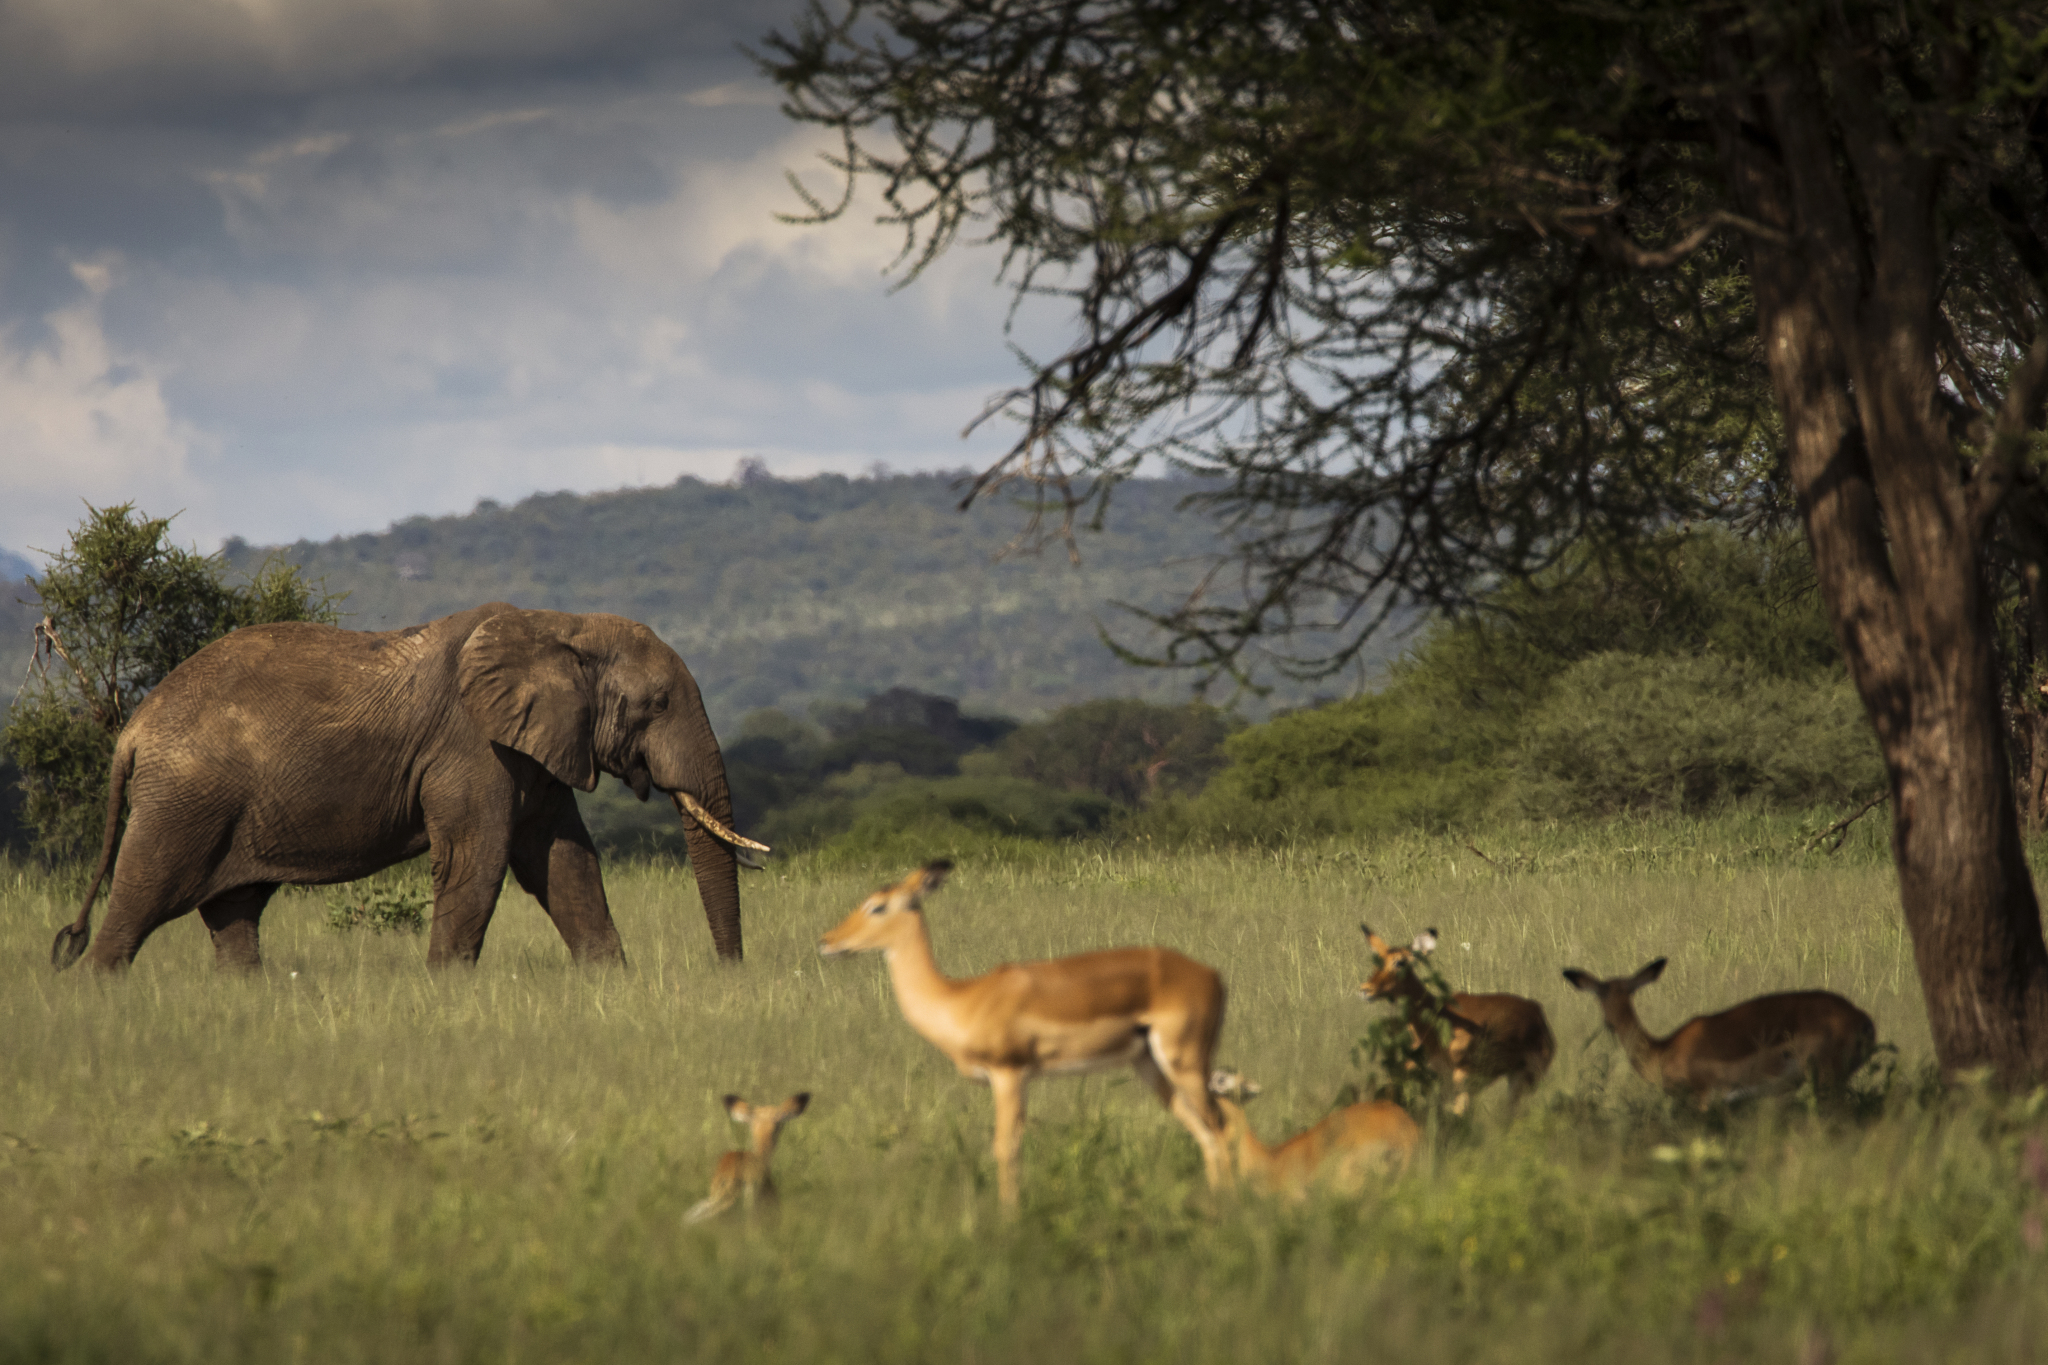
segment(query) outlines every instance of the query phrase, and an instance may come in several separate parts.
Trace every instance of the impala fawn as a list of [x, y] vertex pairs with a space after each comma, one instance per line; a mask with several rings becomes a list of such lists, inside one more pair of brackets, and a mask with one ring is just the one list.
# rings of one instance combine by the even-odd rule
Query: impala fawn
[[778, 1198], [769, 1168], [781, 1127], [804, 1112], [811, 1096], [804, 1091], [775, 1106], [752, 1106], [735, 1095], [725, 1095], [722, 1102], [731, 1120], [749, 1128], [748, 1150], [727, 1152], [719, 1160], [708, 1196], [688, 1211], [684, 1221], [693, 1224], [724, 1213], [743, 1199], [750, 1209], [758, 1203], [771, 1204]]
[[1359, 926], [1377, 960], [1373, 976], [1360, 986], [1359, 993], [1370, 999], [1406, 1003], [1411, 1042], [1452, 1090], [1451, 1112], [1465, 1114], [1472, 1096], [1503, 1076], [1508, 1079], [1510, 1115], [1546, 1074], [1555, 1054], [1555, 1043], [1544, 1012], [1538, 1002], [1510, 994], [1452, 994], [1448, 1011], [1415, 975], [1415, 960], [1428, 958], [1437, 944], [1436, 930], [1428, 929], [1407, 949], [1393, 947], [1363, 924]]
[[1252, 1132], [1242, 1102], [1259, 1093], [1259, 1086], [1230, 1071], [1218, 1070], [1209, 1082], [1225, 1120], [1225, 1140], [1235, 1158], [1238, 1175], [1262, 1191], [1304, 1199], [1312, 1182], [1340, 1193], [1358, 1193], [1373, 1176], [1405, 1170], [1422, 1138], [1420, 1128], [1404, 1109], [1388, 1101], [1368, 1101], [1339, 1108], [1311, 1127], [1275, 1147], [1268, 1147]]
[[900, 1010], [913, 1029], [947, 1055], [963, 1075], [991, 1086], [996, 1112], [994, 1148], [1001, 1203], [1011, 1209], [1018, 1199], [1016, 1166], [1025, 1115], [1025, 1087], [1040, 1074], [1069, 1074], [1126, 1065], [1133, 1067], [1201, 1146], [1211, 1188], [1229, 1183], [1229, 1162], [1222, 1142], [1222, 1120], [1207, 1089], [1210, 1061], [1223, 1020], [1224, 988], [1217, 972], [1168, 948], [1118, 948], [1050, 960], [999, 966], [977, 978], [949, 979], [936, 967], [920, 899], [941, 885], [952, 864], [940, 860], [875, 893], [819, 941], [822, 955], [882, 952]]
[[1868, 1015], [1845, 998], [1828, 991], [1810, 990], [1759, 996], [1713, 1015], [1693, 1017], [1666, 1038], [1654, 1038], [1643, 1027], [1633, 1005], [1632, 994], [1661, 976], [1667, 960], [1659, 957], [1630, 977], [1604, 980], [1577, 969], [1565, 969], [1564, 976], [1575, 988], [1594, 994], [1600, 1004], [1606, 1028], [1621, 1042], [1636, 1073], [1672, 1095], [1691, 1096], [1703, 1110], [1717, 1102], [1794, 1091], [1811, 1075], [1819, 1092], [1838, 1092], [1870, 1056], [1876, 1045], [1875, 1025]]

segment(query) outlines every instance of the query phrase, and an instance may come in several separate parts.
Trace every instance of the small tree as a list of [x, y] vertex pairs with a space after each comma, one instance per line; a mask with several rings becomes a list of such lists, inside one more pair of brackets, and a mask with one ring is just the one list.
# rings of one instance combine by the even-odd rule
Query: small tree
[[289, 620], [333, 622], [339, 600], [280, 560], [267, 561], [246, 585], [230, 585], [222, 560], [175, 547], [168, 539], [169, 518], [150, 518], [125, 505], [89, 510], [47, 572], [29, 583], [45, 615], [36, 628], [36, 675], [13, 706], [0, 740], [21, 770], [24, 821], [35, 831], [37, 847], [53, 858], [71, 857], [92, 846], [101, 832], [114, 739], [143, 699], [172, 669], [207, 643], [241, 626]]
[[1043, 722], [1022, 727], [1004, 739], [999, 752], [1015, 776], [1069, 790], [1092, 791], [1134, 808], [1159, 790], [1195, 793], [1227, 761], [1221, 745], [1238, 724], [1228, 713], [1207, 705], [1166, 706], [1132, 699], [1100, 699], [1065, 707]]

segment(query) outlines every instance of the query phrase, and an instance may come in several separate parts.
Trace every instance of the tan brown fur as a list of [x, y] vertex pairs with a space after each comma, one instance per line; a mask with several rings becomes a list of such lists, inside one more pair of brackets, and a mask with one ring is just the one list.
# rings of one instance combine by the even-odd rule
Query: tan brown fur
[[684, 1221], [694, 1224], [724, 1213], [743, 1202], [749, 1209], [774, 1202], [777, 1198], [770, 1167], [781, 1128], [806, 1110], [811, 1096], [804, 1091], [775, 1106], [753, 1106], [731, 1094], [722, 1098], [729, 1117], [748, 1128], [749, 1142], [747, 1149], [725, 1153], [719, 1160], [708, 1196], [688, 1211]]
[[1405, 1170], [1421, 1140], [1421, 1129], [1404, 1109], [1388, 1101], [1366, 1101], [1337, 1109], [1316, 1124], [1271, 1148], [1254, 1133], [1239, 1099], [1257, 1091], [1243, 1087], [1233, 1073], [1219, 1072], [1212, 1081], [1224, 1119], [1225, 1140], [1234, 1156], [1238, 1176], [1262, 1192], [1300, 1199], [1316, 1186], [1341, 1194], [1357, 1194], [1371, 1179]]
[[1838, 1092], [1870, 1056], [1877, 1042], [1872, 1019], [1847, 999], [1831, 992], [1812, 990], [1763, 995], [1711, 1015], [1693, 1017], [1664, 1039], [1648, 1034], [1634, 1010], [1632, 994], [1659, 978], [1668, 960], [1659, 957], [1630, 977], [1604, 980], [1575, 968], [1563, 974], [1574, 987], [1597, 997], [1606, 1027], [1622, 1044], [1637, 1074], [1671, 1094], [1692, 1098], [1702, 1109], [1718, 1102], [1795, 1091], [1810, 1075], [1822, 1093]]
[[[1450, 1026], [1448, 1043], [1438, 1028], [1410, 1029], [1411, 1040], [1451, 1089], [1451, 1111], [1465, 1114], [1472, 1096], [1504, 1076], [1508, 1080], [1510, 1113], [1545, 1076], [1555, 1056], [1555, 1040], [1539, 1003], [1517, 995], [1454, 993], [1444, 1021]], [[1359, 926], [1379, 961], [1374, 973], [1358, 990], [1369, 999], [1410, 1002], [1412, 1018], [1427, 1023], [1440, 1008], [1411, 970], [1414, 949], [1394, 947], [1363, 925]], [[1429, 930], [1425, 941], [1434, 943], [1435, 931]]]
[[1217, 972], [1166, 947], [1120, 948], [1037, 962], [1005, 964], [975, 978], [949, 979], [936, 968], [920, 898], [941, 885], [952, 864], [938, 861], [877, 892], [819, 941], [822, 955], [882, 951], [899, 1007], [914, 1030], [949, 1056], [963, 1076], [991, 1085], [996, 1109], [995, 1149], [1001, 1202], [1008, 1208], [1017, 1202], [1016, 1164], [1025, 1116], [1025, 1088], [1038, 1075], [1082, 1072], [1129, 1064], [1200, 1144], [1212, 1187], [1229, 1182], [1229, 1163], [1221, 1141], [1222, 1120], [1207, 1089], [1210, 1060], [1222, 1025], [1225, 994]]

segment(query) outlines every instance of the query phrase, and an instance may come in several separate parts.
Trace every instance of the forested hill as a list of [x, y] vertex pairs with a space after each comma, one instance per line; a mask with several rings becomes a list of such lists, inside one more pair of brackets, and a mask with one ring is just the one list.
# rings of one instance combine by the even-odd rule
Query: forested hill
[[[389, 630], [497, 598], [528, 607], [616, 612], [648, 623], [680, 651], [701, 683], [714, 723], [729, 736], [745, 712], [770, 706], [801, 714], [814, 701], [855, 700], [898, 684], [957, 697], [968, 711], [1032, 717], [1069, 702], [1108, 695], [1175, 701], [1189, 696], [1190, 674], [1123, 665], [1097, 637], [1098, 620], [1128, 647], [1155, 644], [1141, 621], [1111, 604], [1165, 605], [1195, 583], [1219, 542], [1212, 522], [1174, 509], [1187, 485], [1141, 480], [1120, 488], [1104, 531], [1081, 534], [1079, 567], [1056, 547], [1038, 556], [992, 557], [1024, 526], [1023, 512], [999, 500], [958, 513], [950, 476], [914, 475], [856, 480], [835, 476], [716, 485], [685, 477], [670, 486], [591, 495], [541, 494], [509, 507], [486, 502], [466, 517], [408, 519], [383, 532], [287, 546], [284, 553], [333, 592], [347, 591], [345, 627]], [[1320, 687], [1284, 686], [1251, 712], [1357, 689], [1356, 673]], [[230, 540], [225, 553], [233, 567], [251, 570], [270, 550]]]

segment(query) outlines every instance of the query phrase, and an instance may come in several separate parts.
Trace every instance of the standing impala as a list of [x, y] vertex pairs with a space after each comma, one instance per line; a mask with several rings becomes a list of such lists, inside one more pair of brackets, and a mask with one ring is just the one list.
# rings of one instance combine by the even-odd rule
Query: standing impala
[[1632, 1003], [1633, 992], [1661, 977], [1667, 960], [1659, 957], [1630, 977], [1604, 980], [1577, 969], [1566, 969], [1563, 976], [1576, 988], [1596, 995], [1607, 1027], [1622, 1044], [1637, 1074], [1671, 1094], [1692, 1097], [1702, 1109], [1721, 1101], [1796, 1090], [1810, 1074], [1819, 1091], [1839, 1091], [1876, 1048], [1875, 1025], [1868, 1015], [1845, 998], [1828, 991], [1810, 990], [1759, 996], [1713, 1015], [1693, 1017], [1665, 1039], [1654, 1038], [1643, 1028]]
[[1393, 947], [1361, 923], [1360, 927], [1377, 961], [1374, 973], [1358, 990], [1369, 999], [1406, 1002], [1412, 1042], [1453, 1090], [1452, 1112], [1463, 1115], [1472, 1095], [1502, 1076], [1508, 1077], [1510, 1114], [1546, 1074], [1556, 1051], [1545, 1013], [1536, 1001], [1510, 994], [1453, 994], [1447, 1011], [1415, 975], [1414, 961], [1433, 952], [1438, 938], [1433, 928], [1418, 936], [1410, 949]]
[[1311, 1127], [1273, 1148], [1263, 1143], [1251, 1129], [1242, 1102], [1259, 1093], [1259, 1087], [1234, 1072], [1219, 1070], [1212, 1075], [1211, 1088], [1224, 1115], [1226, 1141], [1235, 1156], [1238, 1175], [1265, 1191], [1303, 1198], [1313, 1180], [1341, 1193], [1358, 1193], [1372, 1175], [1405, 1169], [1422, 1137], [1413, 1118], [1397, 1104], [1382, 1100], [1359, 1102], [1336, 1110]]
[[883, 952], [899, 1007], [913, 1029], [947, 1055], [963, 1075], [991, 1086], [996, 1112], [994, 1147], [1002, 1204], [1017, 1204], [1016, 1164], [1025, 1114], [1025, 1087], [1034, 1077], [1131, 1065], [1197, 1140], [1212, 1188], [1229, 1183], [1229, 1168], [1218, 1113], [1208, 1092], [1210, 1060], [1223, 1019], [1224, 989], [1217, 972], [1167, 948], [1116, 948], [1038, 962], [1005, 964], [973, 979], [948, 979], [936, 965], [921, 908], [921, 896], [940, 887], [952, 864], [938, 860], [874, 894], [819, 942], [825, 956], [871, 951]]

